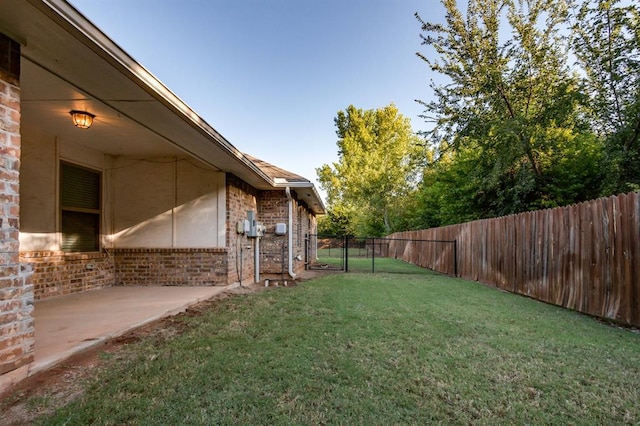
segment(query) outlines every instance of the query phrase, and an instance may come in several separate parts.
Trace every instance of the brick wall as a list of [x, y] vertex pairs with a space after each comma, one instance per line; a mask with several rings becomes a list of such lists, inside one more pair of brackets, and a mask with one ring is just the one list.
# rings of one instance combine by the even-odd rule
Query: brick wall
[[210, 286], [227, 284], [227, 250], [223, 248], [187, 248], [183, 249], [171, 248], [162, 249], [144, 248], [133, 248], [129, 249], [111, 249], [115, 262], [115, 285], [153, 286], [163, 285], [180, 286]]
[[[226, 202], [226, 244], [228, 248], [228, 275], [229, 283], [240, 281], [240, 274], [243, 282], [253, 282], [255, 277], [254, 270], [254, 248], [255, 240], [247, 237], [236, 232], [236, 222], [246, 219], [248, 210], [252, 210], [257, 212], [257, 205], [256, 198], [259, 192], [238, 178], [228, 173], [226, 180], [227, 191]], [[258, 213], [257, 220], [263, 221]]]
[[18, 44], [0, 33], [0, 225], [0, 390], [5, 380], [5, 374], [11, 372], [23, 372], [25, 376], [27, 365], [33, 361], [34, 335], [33, 312], [33, 287], [30, 281], [31, 272], [28, 265], [21, 265], [19, 257], [19, 180], [21, 143], [20, 134], [20, 97], [19, 78], [20, 48]]
[[[258, 212], [260, 219], [266, 226], [265, 236], [261, 240], [261, 272], [266, 275], [283, 275], [288, 276], [288, 235], [275, 235], [275, 227], [277, 223], [284, 223], [288, 226], [288, 199], [284, 190], [279, 191], [261, 191], [258, 200]], [[292, 233], [292, 242], [293, 272], [297, 274], [305, 270], [305, 236], [310, 233], [315, 233], [315, 219], [309, 212], [306, 206], [296, 199], [296, 192], [292, 190], [293, 206], [292, 229], [286, 231]], [[303, 260], [294, 260], [298, 255]]]
[[60, 251], [41, 251], [37, 252], [20, 252], [21, 262], [29, 264], [33, 270], [32, 280], [35, 298], [39, 300], [50, 297], [71, 294], [93, 289], [108, 287], [114, 284], [114, 260], [105, 253], [85, 253], [71, 254]]
[[284, 223], [288, 225], [288, 200], [284, 190], [277, 191], [261, 191], [259, 195], [258, 212], [260, 219], [266, 227], [265, 235], [261, 240], [260, 260], [261, 272], [266, 275], [284, 275], [286, 279], [288, 276], [288, 237], [286, 234], [281, 236], [275, 235], [275, 227], [277, 223]]
[[160, 285], [227, 285], [227, 250], [223, 248], [199, 249], [153, 248], [123, 248], [121, 249], [110, 249], [106, 252], [70, 254], [59, 251], [23, 252], [19, 256], [23, 264], [28, 264], [33, 271], [32, 281], [36, 299], [41, 300], [51, 297], [72, 294], [94, 289], [109, 287], [115, 285], [141, 285], [145, 286]]

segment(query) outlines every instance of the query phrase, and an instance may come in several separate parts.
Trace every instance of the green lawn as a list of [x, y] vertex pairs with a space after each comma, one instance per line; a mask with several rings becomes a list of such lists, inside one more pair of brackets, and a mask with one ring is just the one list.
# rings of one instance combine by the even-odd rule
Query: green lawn
[[[372, 252], [364, 249], [356, 248], [349, 248], [348, 267], [348, 272], [357, 272], [361, 273], [372, 272], [381, 272], [411, 274], [430, 274], [431, 271], [405, 262], [397, 259], [372, 256]], [[332, 268], [342, 269], [345, 267], [344, 262], [344, 253], [343, 249], [322, 249], [318, 251], [318, 258], [315, 265], [327, 265]]]
[[42, 422], [46, 424], [285, 424], [350, 424], [373, 425], [442, 423], [447, 424], [638, 424], [640, 420], [640, 334], [604, 325], [588, 317], [455, 278], [423, 274], [336, 274], [298, 285], [225, 299], [200, 316], [180, 317], [185, 333], [165, 339], [153, 338], [128, 346], [124, 353], [106, 360], [109, 366], [81, 398]]

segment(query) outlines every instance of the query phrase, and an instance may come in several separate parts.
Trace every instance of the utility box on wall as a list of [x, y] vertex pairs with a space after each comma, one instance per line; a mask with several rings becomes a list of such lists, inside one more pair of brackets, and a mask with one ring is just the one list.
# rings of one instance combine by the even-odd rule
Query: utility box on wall
[[287, 225], [284, 223], [277, 223], [275, 226], [275, 234], [279, 236], [285, 235], [287, 231]]
[[249, 221], [245, 219], [246, 220], [241, 220], [237, 222], [236, 227], [236, 232], [239, 234], [248, 234], [250, 231], [250, 223]]
[[258, 237], [263, 237], [264, 235], [265, 226], [260, 222], [255, 219], [255, 212], [251, 210], [247, 210], [247, 219], [249, 223], [249, 231], [246, 233], [247, 237], [255, 238]]

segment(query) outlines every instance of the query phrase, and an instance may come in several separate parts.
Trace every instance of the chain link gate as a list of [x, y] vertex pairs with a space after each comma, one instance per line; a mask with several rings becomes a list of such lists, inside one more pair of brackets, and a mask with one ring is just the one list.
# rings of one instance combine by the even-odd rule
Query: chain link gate
[[348, 261], [345, 249], [347, 247], [348, 237], [346, 236], [312, 234], [305, 237], [305, 266], [307, 270], [346, 271]]
[[457, 276], [457, 240], [427, 240], [374, 237], [363, 237], [328, 235], [307, 235], [305, 239], [305, 265], [307, 270], [320, 270], [354, 272], [372, 272], [403, 273], [402, 264], [410, 263], [425, 268], [437, 271], [448, 275]]

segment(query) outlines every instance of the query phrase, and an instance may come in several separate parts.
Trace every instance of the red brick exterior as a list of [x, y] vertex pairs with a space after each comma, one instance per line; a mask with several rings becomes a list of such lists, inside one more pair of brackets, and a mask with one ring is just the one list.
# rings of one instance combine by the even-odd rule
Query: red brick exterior
[[261, 271], [265, 276], [270, 276], [275, 279], [279, 276], [284, 276], [285, 279], [289, 279], [288, 274], [288, 235], [275, 235], [275, 227], [277, 223], [284, 223], [288, 225], [288, 200], [284, 190], [277, 191], [261, 191], [258, 206], [258, 215], [266, 227], [266, 231], [264, 236], [261, 240], [261, 257], [260, 259]]
[[69, 254], [59, 251], [25, 252], [20, 253], [20, 259], [25, 264], [29, 264], [33, 271], [32, 281], [34, 285], [35, 299], [42, 300], [51, 297], [72, 294], [94, 289], [109, 287], [115, 285], [157, 286], [168, 285], [175, 286], [179, 285], [188, 286], [224, 285], [228, 284], [227, 271], [227, 250], [223, 248], [200, 249], [152, 248], [135, 248], [131, 249], [111, 249], [105, 252]]
[[19, 253], [19, 183], [21, 140], [20, 135], [20, 99], [19, 74], [20, 48], [18, 44], [0, 33], [0, 214], [0, 375], [20, 369], [33, 361], [34, 353], [33, 289], [30, 279], [31, 272], [28, 266], [20, 264]]
[[35, 299], [39, 300], [51, 297], [76, 293], [88, 290], [109, 287], [114, 284], [114, 265], [113, 258], [105, 253], [83, 253], [71, 254], [60, 251], [44, 251], [40, 252], [20, 252], [21, 262], [30, 264], [33, 271], [32, 281], [34, 286]]
[[[240, 275], [242, 278], [242, 282], [253, 282], [255, 277], [254, 260], [254, 248], [255, 240], [245, 236], [236, 232], [236, 226], [239, 221], [244, 221], [247, 217], [247, 211], [251, 210], [257, 213], [257, 201], [258, 191], [254, 188], [233, 175], [227, 173], [226, 182], [226, 244], [228, 248], [228, 279], [229, 283], [240, 281]], [[261, 220], [258, 215], [257, 220]]]
[[[227, 216], [226, 233], [226, 248], [123, 248], [109, 249], [105, 252], [71, 254], [57, 251], [21, 252], [20, 257], [21, 262], [33, 269], [32, 281], [36, 300], [117, 285], [141, 285], [145, 286], [164, 285], [226, 285], [240, 281], [240, 275], [245, 283], [254, 281], [254, 251], [256, 240], [236, 232], [236, 224], [246, 218], [248, 209], [256, 212], [256, 219], [266, 226], [265, 236], [260, 239], [260, 278], [290, 278], [288, 274], [288, 235], [275, 236], [275, 227], [278, 222], [288, 224], [288, 200], [284, 190], [259, 191], [232, 175], [227, 175], [226, 212]], [[304, 270], [305, 250], [305, 235], [315, 232], [315, 218], [295, 198], [293, 191], [293, 271], [297, 274]], [[302, 260], [294, 260], [297, 255]]]
[[[236, 233], [236, 222], [246, 219], [248, 210], [256, 211], [256, 220], [263, 223], [266, 228], [265, 235], [260, 239], [259, 254], [260, 278], [279, 278], [290, 279], [288, 272], [288, 235], [275, 235], [275, 228], [277, 223], [284, 223], [288, 225], [288, 199], [284, 189], [267, 191], [258, 191], [232, 175], [227, 175], [227, 246], [229, 250], [229, 282], [239, 282], [239, 272], [242, 272], [243, 282], [251, 282], [255, 279], [254, 264], [254, 249], [256, 240]], [[316, 219], [309, 211], [306, 206], [297, 201], [295, 191], [292, 191], [293, 205], [293, 258], [299, 256], [300, 260], [292, 260], [293, 271], [296, 275], [305, 269], [305, 235], [316, 232]]]
[[161, 249], [120, 249], [110, 250], [115, 260], [115, 285], [157, 286], [162, 285], [185, 286], [204, 286], [227, 285], [227, 250], [223, 248], [199, 249], [179, 249], [175, 248]]
[[[285, 190], [272, 191], [261, 191], [258, 200], [258, 214], [261, 220], [266, 226], [265, 236], [261, 239], [260, 262], [262, 274], [284, 276], [285, 280], [289, 278], [289, 239], [288, 234], [282, 235], [276, 235], [275, 230], [277, 223], [284, 223], [288, 228], [289, 202]], [[293, 212], [292, 219], [292, 230], [287, 228], [287, 233], [292, 231], [292, 267], [294, 273], [298, 274], [305, 269], [305, 237], [309, 234], [315, 233], [316, 226], [315, 217], [309, 213], [308, 209], [296, 199], [296, 192], [292, 191]], [[302, 260], [296, 260], [297, 256]]]

